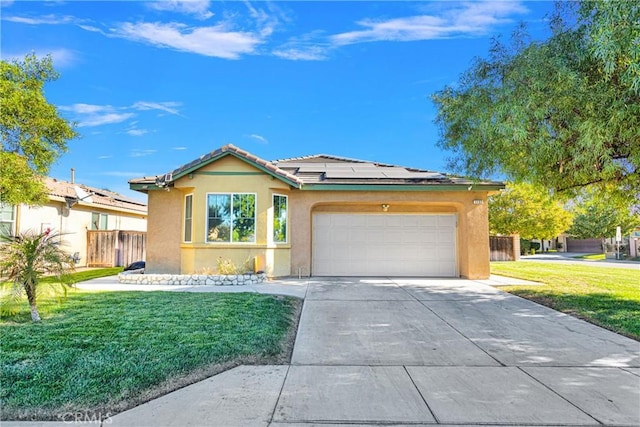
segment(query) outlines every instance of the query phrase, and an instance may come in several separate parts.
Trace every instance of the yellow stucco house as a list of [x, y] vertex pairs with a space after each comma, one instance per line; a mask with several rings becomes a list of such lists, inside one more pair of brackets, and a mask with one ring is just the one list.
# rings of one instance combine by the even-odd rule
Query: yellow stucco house
[[232, 145], [226, 145], [166, 174], [130, 180], [130, 188], [148, 194], [148, 208], [146, 273], [201, 274], [214, 270], [219, 256], [240, 265], [248, 259], [255, 260], [255, 266], [271, 277], [298, 276], [411, 276], [489, 278], [489, 245], [487, 195], [505, 187], [501, 182], [479, 182], [434, 172], [326, 155], [317, 155], [273, 161], [266, 161]]

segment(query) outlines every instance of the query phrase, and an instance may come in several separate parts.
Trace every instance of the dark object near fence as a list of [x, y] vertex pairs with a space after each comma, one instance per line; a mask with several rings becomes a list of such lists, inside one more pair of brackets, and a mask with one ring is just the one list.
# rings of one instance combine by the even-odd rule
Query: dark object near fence
[[124, 271], [128, 271], [144, 269], [146, 264], [145, 261], [137, 261], [130, 264], [126, 267], [125, 266]]
[[520, 249], [515, 244], [516, 238], [519, 244], [519, 237], [511, 236], [490, 236], [490, 261], [516, 261], [520, 257], [518, 257]]
[[146, 233], [138, 231], [106, 230], [87, 230], [87, 267], [106, 267], [125, 266], [142, 259], [146, 259]]

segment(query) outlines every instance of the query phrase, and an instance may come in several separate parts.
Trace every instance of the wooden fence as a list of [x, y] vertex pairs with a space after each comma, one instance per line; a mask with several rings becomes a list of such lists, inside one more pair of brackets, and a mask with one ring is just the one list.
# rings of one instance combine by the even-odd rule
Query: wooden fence
[[490, 236], [490, 261], [516, 261], [519, 259], [520, 251], [519, 236]]
[[146, 233], [138, 231], [108, 230], [87, 230], [87, 267], [104, 267], [125, 266], [135, 261], [145, 260]]

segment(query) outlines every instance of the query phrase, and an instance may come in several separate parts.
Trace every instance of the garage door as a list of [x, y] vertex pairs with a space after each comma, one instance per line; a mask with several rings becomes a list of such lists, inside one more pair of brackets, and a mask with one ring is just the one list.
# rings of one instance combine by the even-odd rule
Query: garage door
[[313, 276], [415, 276], [458, 277], [456, 257], [456, 214], [420, 215], [376, 214], [352, 214], [318, 213], [313, 216]]

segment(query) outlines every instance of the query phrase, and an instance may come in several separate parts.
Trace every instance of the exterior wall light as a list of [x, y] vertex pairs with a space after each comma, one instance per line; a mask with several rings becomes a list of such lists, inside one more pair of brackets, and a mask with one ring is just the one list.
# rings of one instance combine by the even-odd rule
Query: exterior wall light
[[387, 212], [389, 208], [389, 205], [387, 204], [382, 204], [381, 207], [383, 212]]

